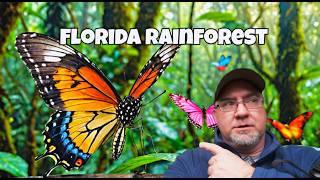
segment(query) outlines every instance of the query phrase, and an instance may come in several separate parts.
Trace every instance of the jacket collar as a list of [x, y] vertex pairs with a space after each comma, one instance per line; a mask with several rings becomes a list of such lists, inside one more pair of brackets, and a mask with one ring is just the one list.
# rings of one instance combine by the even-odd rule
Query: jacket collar
[[[280, 147], [280, 144], [276, 139], [274, 135], [267, 131], [266, 130], [265, 141], [265, 145], [263, 150], [259, 157], [259, 161], [263, 159], [271, 154], [279, 147]], [[240, 156], [239, 152], [238, 152], [232, 147], [227, 144], [223, 141], [222, 136], [219, 129], [217, 128], [215, 128], [215, 130], [214, 143], [226, 149], [227, 149], [237, 155]]]

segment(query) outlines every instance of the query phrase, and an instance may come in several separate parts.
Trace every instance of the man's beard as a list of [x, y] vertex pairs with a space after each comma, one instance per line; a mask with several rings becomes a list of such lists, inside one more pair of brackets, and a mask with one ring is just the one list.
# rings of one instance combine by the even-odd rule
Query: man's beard
[[261, 132], [261, 134], [257, 131], [248, 131], [244, 130], [237, 133], [233, 132], [232, 134], [231, 132], [230, 139], [232, 144], [238, 146], [247, 146], [256, 145], [259, 141], [263, 135]]

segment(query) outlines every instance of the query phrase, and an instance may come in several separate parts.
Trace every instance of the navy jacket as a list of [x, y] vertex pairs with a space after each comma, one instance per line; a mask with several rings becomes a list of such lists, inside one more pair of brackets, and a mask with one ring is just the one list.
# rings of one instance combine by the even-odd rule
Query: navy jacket
[[[316, 148], [298, 145], [281, 145], [271, 133], [267, 132], [266, 135], [266, 143], [262, 153], [256, 162], [251, 165], [256, 168], [252, 177], [255, 178], [265, 177], [269, 178], [274, 177], [308, 177], [308, 174], [313, 167], [320, 163], [320, 149]], [[197, 148], [185, 151], [182, 155], [178, 156], [175, 162], [169, 166], [169, 169], [165, 172], [164, 177], [208, 177], [207, 170], [208, 172], [208, 162], [212, 155], [210, 152], [200, 148]], [[224, 148], [229, 150], [234, 153], [240, 155], [235, 150], [222, 141], [219, 131], [216, 131], [215, 139], [214, 143]]]

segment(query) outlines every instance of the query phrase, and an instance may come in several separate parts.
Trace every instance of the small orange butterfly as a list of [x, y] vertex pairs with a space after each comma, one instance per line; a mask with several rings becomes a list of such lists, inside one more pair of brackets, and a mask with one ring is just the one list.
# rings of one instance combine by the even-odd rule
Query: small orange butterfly
[[283, 124], [280, 122], [269, 118], [267, 119], [270, 124], [279, 131], [283, 138], [288, 142], [292, 140], [298, 140], [302, 137], [303, 131], [304, 126], [306, 122], [310, 119], [313, 114], [314, 113], [309, 111], [301, 114], [294, 119], [289, 124]]

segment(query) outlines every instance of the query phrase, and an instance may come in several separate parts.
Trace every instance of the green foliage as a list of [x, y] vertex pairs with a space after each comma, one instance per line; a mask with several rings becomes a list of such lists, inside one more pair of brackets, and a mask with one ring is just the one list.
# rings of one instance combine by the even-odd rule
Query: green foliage
[[206, 20], [217, 22], [226, 22], [235, 21], [236, 19], [235, 15], [233, 13], [227, 12], [208, 12], [206, 13], [205, 13], [201, 15], [197, 18], [197, 21]]
[[317, 67], [312, 67], [308, 69], [306, 69], [304, 70], [302, 75], [301, 76], [302, 79], [304, 80], [318, 78], [320, 77], [320, 66], [315, 66]]
[[[187, 128], [188, 120], [186, 114], [176, 107], [167, 96], [171, 93], [175, 93], [186, 96], [188, 69], [188, 61], [189, 45], [183, 45], [160, 79], [143, 96], [143, 107], [140, 114], [135, 123], [135, 127], [127, 130], [127, 137], [123, 153], [118, 160], [112, 161], [111, 156], [112, 144], [109, 140], [105, 145], [106, 151], [97, 150], [80, 170], [67, 171], [62, 167], [55, 169], [52, 174], [89, 174], [97, 173], [101, 156], [106, 154], [104, 173], [123, 173], [141, 171], [141, 166], [145, 172], [159, 174], [164, 173], [170, 163], [180, 151], [192, 148], [195, 137], [191, 136]], [[48, 3], [43, 2], [39, 3], [25, 3], [21, 11], [23, 15], [16, 24], [16, 28], [12, 30], [5, 48], [6, 52], [3, 56], [3, 67], [0, 67], [0, 76], [4, 77], [4, 83], [0, 85], [9, 96], [3, 102], [9, 113], [10, 124], [12, 129], [11, 134], [14, 140], [18, 155], [3, 156], [7, 159], [14, 157], [16, 161], [6, 160], [12, 162], [6, 172], [16, 176], [27, 176], [27, 165], [16, 159], [22, 158], [27, 160], [25, 150], [28, 140], [28, 124], [30, 112], [35, 111], [36, 127], [35, 132], [36, 136], [37, 154], [41, 154], [45, 151], [42, 132], [53, 110], [48, 108], [40, 96], [36, 93], [36, 102], [33, 106], [31, 102], [35, 89], [35, 84], [31, 76], [14, 47], [15, 39], [18, 34], [27, 31], [46, 33], [47, 27], [46, 21], [48, 9]], [[246, 29], [258, 17], [255, 27], [259, 28], [263, 26], [269, 28], [268, 43], [260, 46], [251, 46], [260, 66], [273, 77], [276, 76], [277, 55], [278, 15], [278, 6], [271, 3], [263, 4], [264, 9], [261, 17], [257, 3], [196, 2], [195, 7], [193, 28], [227, 28], [232, 30], [236, 28]], [[320, 147], [320, 131], [319, 127], [320, 119], [320, 78], [319, 28], [320, 16], [319, 5], [303, 3], [301, 7], [303, 31], [306, 47], [302, 54], [296, 73], [291, 76], [303, 79], [299, 84], [298, 91], [302, 103], [298, 114], [307, 111], [313, 111], [314, 115], [305, 125], [302, 144]], [[207, 107], [213, 103], [213, 93], [218, 82], [223, 75], [234, 68], [245, 67], [255, 69], [250, 59], [246, 46], [207, 44], [201, 41], [201, 45], [193, 45], [193, 64], [191, 98], [195, 103], [202, 107]], [[137, 56], [139, 52], [130, 45], [95, 45], [82, 43], [73, 47], [88, 57], [110, 80], [116, 89], [121, 89], [123, 85], [113, 82], [117, 74], [125, 74], [124, 67], [131, 60], [127, 57]], [[81, 29], [88, 28], [94, 29], [102, 27], [103, 3], [81, 2], [83, 3], [69, 3], [61, 9], [67, 27], [73, 27], [74, 23], [68, 9], [73, 13], [74, 19], [79, 25]], [[152, 28], [183, 28], [188, 26], [189, 20], [190, 3], [175, 2], [173, 3], [162, 3], [159, 17], [160, 21]], [[268, 79], [264, 93], [266, 107], [274, 99], [268, 118], [279, 119], [279, 93]], [[232, 55], [232, 60], [226, 71], [221, 72], [209, 65], [217, 60], [222, 55]], [[202, 141], [212, 142], [214, 135], [213, 130], [205, 127], [201, 129], [195, 129], [196, 136]], [[37, 161], [38, 176], [54, 164], [52, 159]], [[127, 13], [135, 18], [128, 24], [134, 24], [139, 15], [138, 8], [130, 8]], [[268, 125], [268, 129], [281, 141], [281, 136], [276, 130]], [[154, 52], [160, 47], [157, 45], [150, 45], [150, 52]], [[146, 104], [165, 90], [167, 92], [150, 103]], [[243, 8], [249, 8], [249, 13], [244, 13]], [[142, 57], [146, 63], [149, 57]], [[134, 7], [139, 7], [139, 3], [134, 3]], [[0, 163], [0, 167], [4, 167], [4, 163]], [[252, 22], [247, 22], [250, 17]], [[130, 87], [134, 81], [130, 81]], [[170, 155], [170, 161], [166, 155]], [[27, 29], [23, 26], [25, 22]], [[180, 9], [178, 14], [178, 5]]]
[[241, 22], [229, 21], [227, 23], [226, 21], [223, 27], [223, 28], [227, 28], [231, 30], [238, 29], [246, 29], [248, 27], [245, 23]]
[[127, 173], [131, 170], [133, 170], [144, 165], [149, 164], [154, 162], [163, 160], [173, 162], [176, 158], [178, 154], [172, 153], [153, 153], [155, 154], [150, 154], [142, 156], [140, 156], [130, 159], [126, 162], [122, 164], [121, 164], [117, 167], [109, 172], [111, 174], [120, 174]]
[[14, 176], [20, 177], [22, 176], [24, 177], [28, 175], [28, 165], [25, 160], [20, 157], [20, 156], [13, 154], [4, 152], [0, 152], [0, 170], [6, 171], [7, 172]]

